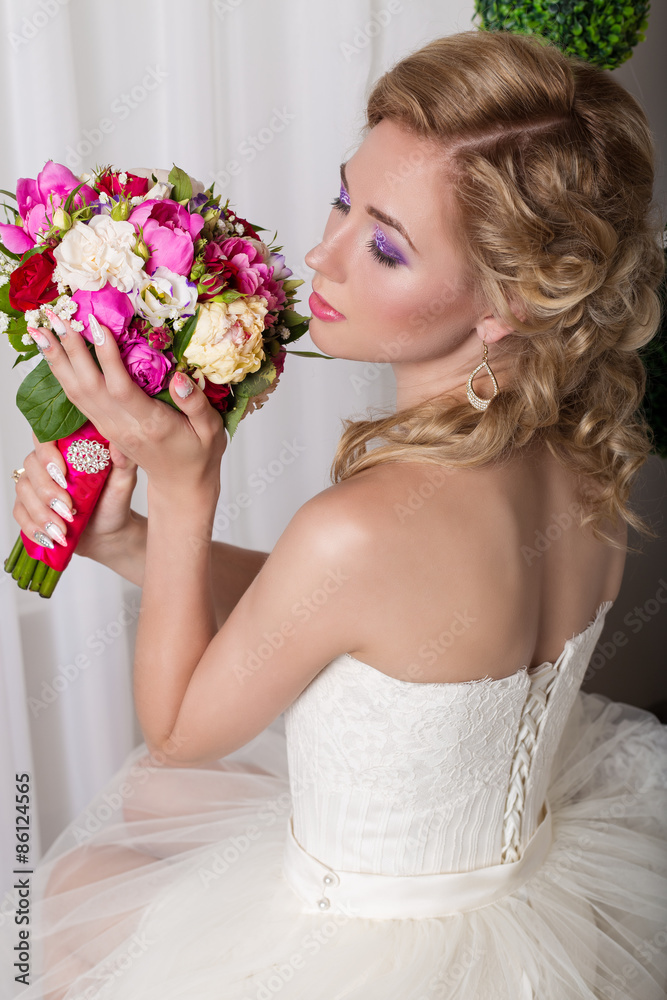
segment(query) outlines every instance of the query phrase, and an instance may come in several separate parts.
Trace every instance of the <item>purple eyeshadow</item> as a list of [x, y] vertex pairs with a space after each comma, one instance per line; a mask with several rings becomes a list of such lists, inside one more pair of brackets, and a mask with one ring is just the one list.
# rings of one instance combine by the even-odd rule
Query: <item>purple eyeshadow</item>
[[340, 192], [340, 199], [343, 204], [350, 206], [350, 201], [349, 196], [343, 185], [341, 183]]
[[403, 264], [407, 265], [407, 262], [399, 250], [395, 247], [387, 242], [386, 236], [380, 228], [376, 224], [375, 229], [375, 241], [378, 248], [381, 252]]

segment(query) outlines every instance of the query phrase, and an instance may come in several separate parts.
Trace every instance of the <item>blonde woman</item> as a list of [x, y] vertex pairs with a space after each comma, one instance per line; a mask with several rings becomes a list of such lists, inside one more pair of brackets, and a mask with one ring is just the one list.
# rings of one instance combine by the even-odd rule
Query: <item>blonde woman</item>
[[[658, 1000], [665, 988], [667, 737], [654, 715], [578, 690], [625, 571], [628, 526], [648, 530], [628, 504], [630, 488], [650, 449], [649, 430], [638, 414], [645, 379], [637, 352], [657, 331], [663, 258], [652, 196], [654, 151], [644, 112], [607, 72], [573, 61], [536, 37], [470, 31], [433, 41], [383, 74], [370, 94], [364, 140], [341, 168], [341, 184], [321, 241], [305, 258], [314, 270], [311, 337], [324, 353], [368, 363], [392, 356], [397, 386], [397, 412], [346, 424], [332, 467], [332, 485], [299, 508], [270, 554], [210, 541], [226, 439], [220, 420], [196, 385], [171, 387], [182, 414], [146, 397], [128, 379], [109, 331], [98, 337], [99, 373], [78, 333], [43, 334], [42, 349], [69, 396], [113, 443], [115, 466], [80, 550], [143, 587], [134, 666], [134, 696], [144, 738], [114, 779], [58, 839], [40, 863], [33, 926], [40, 963], [21, 998], [329, 1000], [593, 1000], [601, 997]], [[64, 471], [55, 447], [36, 445], [17, 484], [16, 519], [28, 534], [50, 524], [66, 534], [68, 495], [48, 473]], [[137, 464], [148, 476], [148, 520], [129, 509]]]

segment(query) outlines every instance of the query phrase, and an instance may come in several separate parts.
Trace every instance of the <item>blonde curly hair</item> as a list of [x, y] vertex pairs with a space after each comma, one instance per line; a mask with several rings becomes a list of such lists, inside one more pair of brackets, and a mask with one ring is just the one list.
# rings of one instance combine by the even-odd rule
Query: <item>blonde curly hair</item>
[[[399, 61], [375, 83], [368, 99], [363, 134], [385, 119], [448, 152], [453, 169], [451, 179], [462, 226], [460, 247], [480, 296], [514, 332], [503, 340], [515, 363], [509, 381], [482, 412], [448, 393], [376, 419], [346, 420], [329, 474], [334, 483], [383, 462], [417, 461], [452, 467], [477, 467], [499, 460], [539, 438], [559, 461], [578, 474], [582, 526], [590, 522], [595, 538], [617, 544], [602, 528], [606, 521], [618, 526], [620, 517], [642, 534], [656, 535], [628, 504], [632, 482], [652, 449], [652, 433], [640, 410], [647, 376], [637, 351], [655, 335], [660, 321], [659, 287], [665, 268], [662, 241], [663, 223], [653, 201], [654, 146], [643, 108], [608, 72], [566, 55], [540, 36], [472, 30], [437, 39]], [[369, 451], [373, 438], [381, 443]]]

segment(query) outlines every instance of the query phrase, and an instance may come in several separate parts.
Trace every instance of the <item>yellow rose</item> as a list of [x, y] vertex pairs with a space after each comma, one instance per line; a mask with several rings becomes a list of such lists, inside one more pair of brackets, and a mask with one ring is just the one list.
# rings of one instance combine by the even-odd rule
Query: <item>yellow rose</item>
[[211, 382], [221, 384], [241, 382], [247, 374], [258, 370], [266, 356], [263, 347], [264, 318], [267, 312], [267, 302], [263, 296], [254, 295], [227, 303], [207, 302], [201, 304], [197, 324], [190, 341], [183, 355], [185, 361], [196, 367], [194, 376], [203, 388], [203, 375]]

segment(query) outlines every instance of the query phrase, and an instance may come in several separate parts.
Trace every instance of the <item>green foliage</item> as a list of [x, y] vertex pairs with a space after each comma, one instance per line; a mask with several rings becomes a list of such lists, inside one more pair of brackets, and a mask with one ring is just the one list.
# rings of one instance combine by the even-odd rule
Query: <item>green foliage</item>
[[257, 371], [249, 374], [240, 382], [235, 384], [232, 389], [235, 404], [222, 414], [226, 429], [231, 440], [245, 411], [250, 398], [263, 392], [270, 386], [277, 376], [277, 372], [271, 357], [267, 356]]
[[67, 398], [60, 384], [51, 371], [46, 361], [42, 360], [26, 377], [19, 387], [16, 398], [17, 406], [27, 419], [40, 442], [54, 441], [67, 436], [83, 425], [87, 419]]
[[479, 30], [504, 31], [543, 35], [565, 53], [605, 69], [614, 69], [629, 58], [635, 45], [644, 40], [651, 0], [559, 0], [555, 2], [551, 0], [475, 0], [475, 16], [480, 17]]
[[192, 184], [189, 175], [184, 171], [174, 165], [168, 176], [168, 180], [173, 186], [170, 197], [174, 200], [184, 204], [186, 204], [192, 196]]

